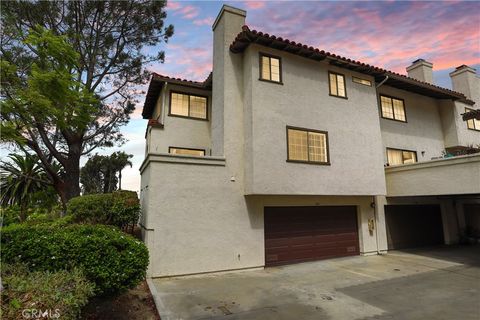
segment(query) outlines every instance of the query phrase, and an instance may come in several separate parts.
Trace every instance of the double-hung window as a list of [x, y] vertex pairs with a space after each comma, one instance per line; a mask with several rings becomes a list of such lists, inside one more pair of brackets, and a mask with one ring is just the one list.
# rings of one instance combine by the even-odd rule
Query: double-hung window
[[[467, 127], [468, 129], [480, 131], [480, 120], [474, 119], [470, 119], [468, 120], [467, 121]], [[465, 109], [466, 114], [468, 112], [474, 111], [474, 109], [466, 108]]]
[[387, 159], [388, 165], [397, 165], [408, 164], [417, 162], [417, 155], [415, 151], [403, 150], [399, 149], [387, 148]]
[[188, 94], [173, 92], [171, 92], [170, 97], [170, 115], [198, 119], [207, 119], [207, 99], [206, 97]]
[[280, 57], [277, 57], [261, 53], [260, 56], [260, 80], [271, 81], [271, 82], [282, 83], [281, 66], [281, 61]]
[[332, 72], [329, 72], [329, 87], [330, 95], [343, 98], [347, 98], [345, 82], [345, 77], [344, 75]]
[[405, 109], [404, 100], [387, 96], [381, 95], [380, 98], [382, 117], [387, 119], [398, 120], [396, 121], [406, 122], [406, 114]]
[[329, 164], [328, 136], [328, 132], [315, 130], [292, 127], [287, 127], [287, 145], [288, 161], [295, 162], [300, 162], [322, 164]]

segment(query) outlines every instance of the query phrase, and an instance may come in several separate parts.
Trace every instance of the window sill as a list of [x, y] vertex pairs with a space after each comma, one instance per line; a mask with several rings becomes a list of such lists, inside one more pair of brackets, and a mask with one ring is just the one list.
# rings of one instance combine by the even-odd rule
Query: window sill
[[405, 120], [406, 121], [394, 119], [390, 118], [388, 118], [381, 116], [382, 119], [393, 121], [403, 123], [409, 123]]
[[467, 126], [467, 129], [472, 131], [479, 132], [480, 132], [480, 129], [468, 128]]
[[286, 162], [293, 163], [298, 163], [314, 165], [320, 165], [329, 166], [332, 164], [329, 162], [319, 162], [307, 161], [295, 160], [291, 160], [287, 159]]
[[346, 95], [345, 97], [337, 95], [331, 94], [328, 95], [332, 97], [341, 98], [347, 100], [348, 100], [348, 98]]
[[268, 83], [272, 83], [280, 85], [283, 85], [283, 82], [279, 81], [268, 80], [266, 79], [259, 78], [259, 81], [268, 82]]
[[185, 119], [194, 120], [203, 121], [207, 121], [208, 123], [209, 119], [207, 118], [198, 118], [186, 116], [178, 115], [169, 113], [168, 116], [171, 117], [176, 117]]

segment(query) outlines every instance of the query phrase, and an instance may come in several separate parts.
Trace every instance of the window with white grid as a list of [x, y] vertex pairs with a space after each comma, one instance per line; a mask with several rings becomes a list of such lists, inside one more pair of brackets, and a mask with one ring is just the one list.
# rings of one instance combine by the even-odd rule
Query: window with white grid
[[328, 156], [327, 133], [319, 131], [295, 128], [287, 128], [288, 159], [290, 161], [308, 162], [317, 163], [328, 163]]

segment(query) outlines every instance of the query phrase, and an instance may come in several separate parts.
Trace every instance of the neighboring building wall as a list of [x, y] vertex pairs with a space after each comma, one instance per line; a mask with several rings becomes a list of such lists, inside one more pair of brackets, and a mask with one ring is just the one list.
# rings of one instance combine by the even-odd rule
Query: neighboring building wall
[[[378, 90], [378, 95], [384, 94], [390, 96], [396, 97], [404, 100], [405, 109], [407, 122], [403, 122], [380, 118], [380, 125], [382, 134], [383, 146], [384, 163], [387, 164], [386, 148], [392, 148], [416, 151], [419, 162], [432, 160], [430, 159], [441, 156], [444, 149], [444, 136], [439, 109], [439, 105], [435, 99], [383, 85]], [[381, 106], [379, 101], [378, 106], [381, 115]]]
[[[156, 127], [151, 128], [149, 146], [149, 153], [169, 153], [169, 147], [176, 147], [200, 149], [205, 149], [207, 155], [210, 154], [212, 144], [211, 139], [210, 119], [212, 114], [211, 101], [211, 93], [210, 91], [169, 84], [166, 90], [163, 90], [158, 99], [157, 105], [154, 111], [154, 119], [159, 119], [164, 126], [163, 128]], [[181, 93], [194, 94], [208, 97], [207, 116], [209, 120], [192, 119], [173, 116], [169, 115], [170, 95], [172, 91]], [[161, 108], [164, 101], [165, 107]]]
[[[248, 130], [245, 134], [245, 140], [249, 141], [246, 152], [247, 166], [251, 171], [249, 183], [246, 187], [247, 194], [326, 195], [368, 195], [385, 194], [381, 137], [379, 127], [379, 117], [374, 86], [366, 86], [352, 82], [352, 75], [373, 81], [370, 77], [332, 66], [324, 62], [317, 62], [279, 51], [251, 44], [244, 54], [244, 70], [251, 70], [249, 74], [244, 71], [244, 76], [250, 78], [244, 80], [245, 92], [252, 92], [245, 102], [245, 119]], [[291, 126], [328, 131], [329, 148], [331, 165], [317, 165], [287, 162], [286, 126]], [[259, 52], [281, 56], [283, 85], [259, 80]], [[347, 99], [329, 96], [328, 71], [334, 71], [345, 75]]]

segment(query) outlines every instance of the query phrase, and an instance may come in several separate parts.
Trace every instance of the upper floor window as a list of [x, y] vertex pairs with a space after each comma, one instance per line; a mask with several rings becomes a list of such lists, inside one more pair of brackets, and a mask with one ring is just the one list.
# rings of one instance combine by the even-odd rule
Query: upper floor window
[[395, 165], [408, 164], [417, 162], [417, 155], [415, 151], [403, 150], [399, 149], [387, 148], [387, 159], [388, 165]]
[[192, 118], [199, 119], [207, 119], [207, 98], [205, 97], [173, 92], [171, 92], [170, 99], [170, 115]]
[[345, 81], [345, 77], [344, 75], [331, 72], [329, 72], [329, 83], [330, 95], [345, 98], [347, 97], [346, 92]]
[[364, 85], [368, 86], [372, 86], [372, 82], [371, 81], [366, 79], [360, 78], [353, 76], [352, 79], [353, 82]]
[[387, 96], [381, 95], [380, 97], [381, 109], [383, 118], [406, 122], [406, 116], [404, 102], [403, 100]]
[[329, 164], [328, 143], [328, 133], [324, 131], [313, 130], [293, 127], [287, 127], [287, 145], [288, 161], [322, 164]]
[[201, 156], [205, 156], [205, 150], [203, 149], [197, 149], [183, 148], [173, 147], [169, 147], [169, 153], [174, 154], [184, 155]]
[[281, 58], [279, 57], [272, 56], [261, 53], [260, 56], [260, 80], [264, 80], [269, 81], [280, 83], [282, 82], [281, 69]]
[[[480, 120], [474, 119], [470, 119], [468, 120], [467, 121], [467, 127], [468, 129], [480, 131]], [[474, 111], [474, 109], [466, 108], [465, 109], [466, 114], [468, 112]]]

